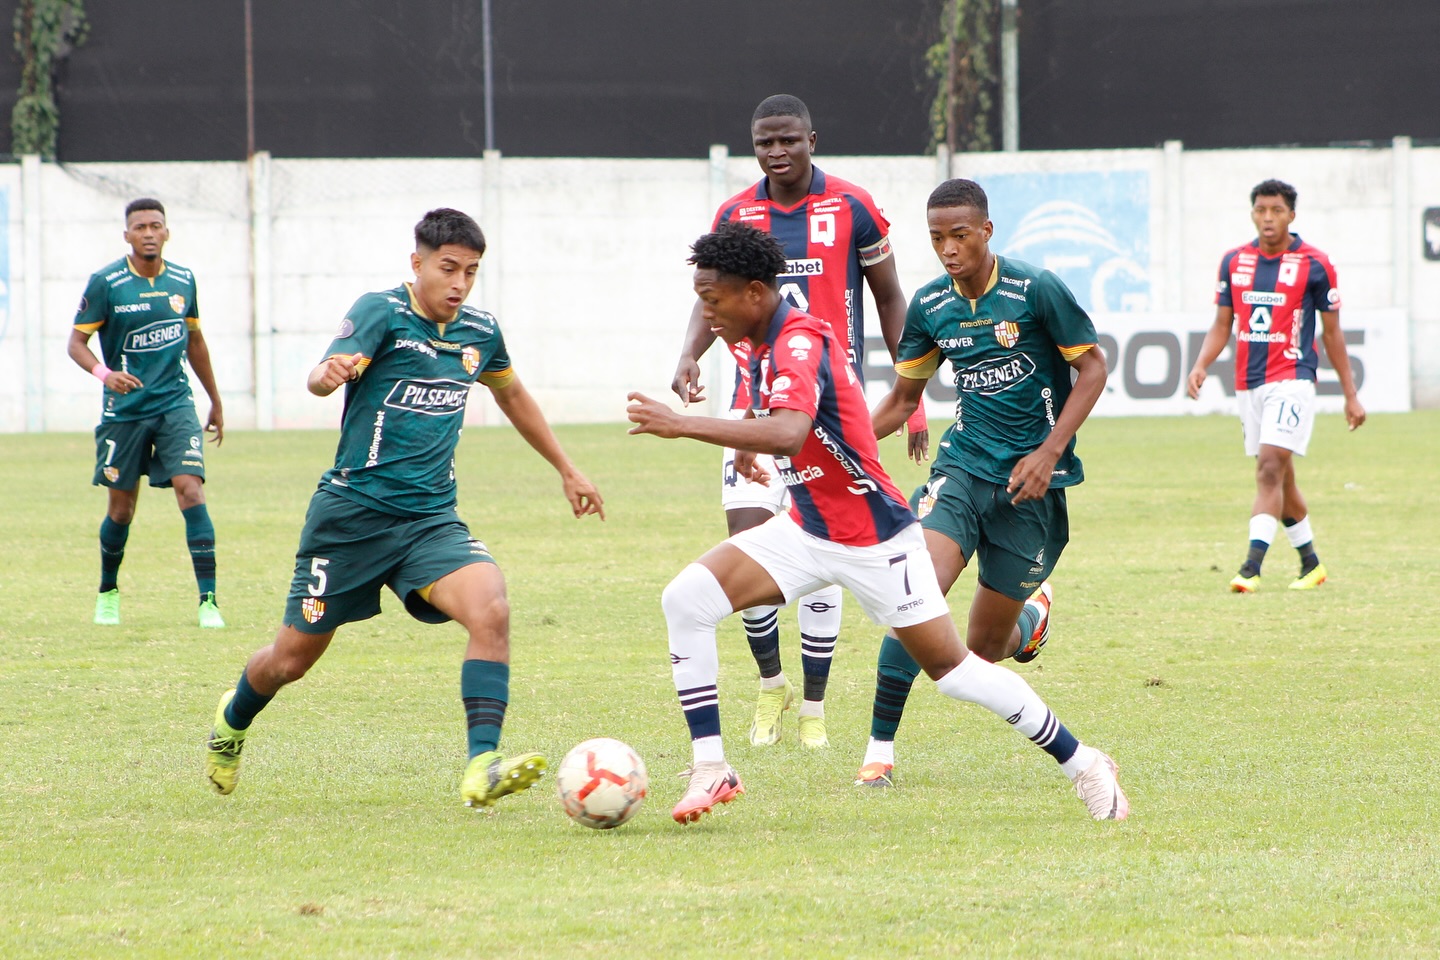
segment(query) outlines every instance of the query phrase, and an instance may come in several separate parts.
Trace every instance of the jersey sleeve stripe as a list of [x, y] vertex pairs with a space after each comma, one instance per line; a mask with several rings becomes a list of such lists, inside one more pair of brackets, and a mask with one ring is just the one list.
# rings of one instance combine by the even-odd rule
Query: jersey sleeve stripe
[[1067, 362], [1072, 362], [1077, 358], [1097, 345], [1092, 343], [1073, 346], [1056, 345], [1061, 354]]
[[509, 386], [515, 379], [515, 373], [513, 367], [507, 367], [502, 370], [481, 373], [478, 379], [480, 383], [492, 388], [503, 388]]
[[105, 324], [103, 319], [99, 321], [91, 323], [78, 323], [73, 325], [75, 329], [88, 334], [93, 333]]
[[939, 368], [942, 361], [941, 351], [937, 346], [922, 356], [914, 359], [900, 361], [895, 364], [895, 368], [898, 375], [910, 379], [924, 380], [933, 376]]

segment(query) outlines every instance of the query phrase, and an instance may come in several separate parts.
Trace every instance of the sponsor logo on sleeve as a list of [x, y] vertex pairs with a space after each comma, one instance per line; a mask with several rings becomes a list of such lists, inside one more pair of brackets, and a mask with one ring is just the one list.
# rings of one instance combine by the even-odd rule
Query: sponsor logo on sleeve
[[791, 357], [800, 361], [807, 361], [809, 351], [815, 347], [812, 340], [802, 334], [796, 334], [787, 340], [786, 345], [791, 351]]
[[1327, 302], [1331, 304], [1338, 304], [1341, 298], [1340, 290], [1333, 288], [1327, 292]]
[[345, 339], [351, 337], [355, 331], [355, 327], [353, 321], [347, 317], [342, 320], [337, 331], [336, 339]]

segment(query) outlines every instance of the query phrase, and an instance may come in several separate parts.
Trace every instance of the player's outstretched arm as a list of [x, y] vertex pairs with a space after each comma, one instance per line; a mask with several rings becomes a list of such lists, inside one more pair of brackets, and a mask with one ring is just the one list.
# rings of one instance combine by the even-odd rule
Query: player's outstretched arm
[[359, 377], [358, 364], [364, 358], [359, 353], [352, 355], [334, 355], [327, 358], [313, 369], [307, 379], [307, 389], [314, 395], [322, 397], [328, 396], [341, 386]]
[[1049, 434], [1038, 448], [1019, 460], [1012, 469], [1006, 491], [1012, 495], [1012, 503], [1043, 498], [1049, 489], [1054, 466], [1089, 414], [1103, 391], [1107, 375], [1106, 361], [1099, 346], [1095, 345], [1068, 362], [1076, 374], [1070, 394], [1063, 405]]
[[1205, 380], [1207, 367], [1218, 357], [1230, 340], [1234, 319], [1233, 308], [1225, 306], [1218, 306], [1215, 319], [1202, 344], [1201, 348], [1187, 379], [1187, 394], [1192, 399], [1198, 399], [1199, 391]]
[[222, 401], [216, 382], [207, 343], [201, 330], [195, 329], [188, 332], [187, 359], [210, 400], [210, 412], [203, 430], [214, 434], [212, 440], [218, 447], [223, 441], [224, 425]]
[[1367, 414], [1359, 399], [1340, 323], [1338, 310], [1320, 313], [1322, 323], [1321, 338], [1328, 358], [1339, 379], [1345, 399], [1344, 411], [1349, 429], [1353, 431], [1366, 421]]
[[891, 389], [872, 412], [872, 427], [878, 439], [894, 434], [915, 412], [919, 408], [928, 379], [915, 379], [899, 375]]
[[735, 420], [679, 414], [665, 404], [637, 392], [628, 393], [627, 418], [636, 425], [627, 432], [631, 434], [649, 434], [668, 439], [690, 438], [720, 446], [780, 456], [793, 456], [802, 448], [813, 423], [812, 418], [799, 410], [783, 409], [773, 410], [768, 417]]
[[700, 382], [700, 370], [698, 362], [714, 341], [715, 336], [703, 319], [700, 302], [697, 298], [693, 309], [671, 387], [685, 405], [705, 399], [704, 388]]
[[557, 470], [561, 477], [564, 493], [576, 518], [594, 514], [605, 520], [603, 501], [597, 489], [571, 462], [553, 433], [538, 404], [517, 376], [512, 376], [504, 386], [490, 387], [491, 393], [500, 409], [530, 446]]

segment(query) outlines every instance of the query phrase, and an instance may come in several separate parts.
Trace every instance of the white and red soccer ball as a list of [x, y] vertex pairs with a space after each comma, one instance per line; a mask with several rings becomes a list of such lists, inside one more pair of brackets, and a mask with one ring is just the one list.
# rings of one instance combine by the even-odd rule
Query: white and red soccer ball
[[630, 746], [616, 739], [601, 737], [584, 741], [572, 749], [561, 762], [556, 777], [558, 791], [565, 813], [579, 824], [596, 829], [611, 829], [628, 821], [639, 809], [648, 791], [648, 776], [644, 762]]

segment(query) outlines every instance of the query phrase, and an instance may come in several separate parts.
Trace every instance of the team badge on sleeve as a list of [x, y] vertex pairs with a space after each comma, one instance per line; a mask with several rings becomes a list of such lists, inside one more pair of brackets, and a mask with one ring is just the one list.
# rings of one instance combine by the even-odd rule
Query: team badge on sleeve
[[336, 339], [345, 339], [350, 337], [354, 334], [355, 328], [353, 322], [347, 317], [341, 321], [336, 335]]
[[1003, 321], [995, 325], [994, 332], [998, 342], [1008, 348], [1014, 347], [1018, 342], [1020, 335], [1020, 329], [1018, 324], [1012, 321]]

